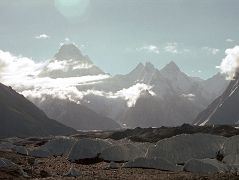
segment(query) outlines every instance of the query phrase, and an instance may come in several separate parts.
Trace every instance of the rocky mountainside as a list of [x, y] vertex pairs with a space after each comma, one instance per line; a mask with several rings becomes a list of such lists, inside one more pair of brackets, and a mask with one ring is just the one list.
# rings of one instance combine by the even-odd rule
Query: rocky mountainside
[[21, 95], [16, 92], [10, 87], [0, 84], [0, 115], [1, 113], [0, 120], [0, 137], [10, 137], [14, 136], [16, 137], [39, 136], [60, 135], [64, 135], [68, 134], [75, 133], [74, 129], [67, 127], [61, 124], [54, 120], [50, 119], [46, 116], [44, 112], [37, 108], [36, 106]]
[[[228, 82], [224, 79], [221, 78], [222, 76], [217, 75], [207, 80], [198, 80], [188, 76], [180, 70], [178, 66], [174, 62], [170, 62], [170, 63], [160, 70], [154, 70], [152, 74], [151, 78], [148, 82], [152, 87], [152, 91], [156, 94], [153, 96], [140, 96], [136, 102], [135, 106], [128, 109], [124, 114], [121, 120], [123, 124], [125, 124], [129, 127], [133, 128], [138, 126], [143, 127], [176, 126], [181, 125], [185, 123], [192, 123], [195, 118], [198, 114], [202, 110], [221, 93], [226, 86]], [[217, 90], [213, 90], [214, 86]]]
[[239, 99], [239, 88], [238, 90], [239, 84], [239, 74], [235, 75], [235, 79], [231, 81], [229, 85], [222, 95], [219, 97], [214, 101], [203, 111], [198, 115], [195, 121], [196, 126], [197, 125], [216, 124], [238, 124], [239, 122], [239, 113], [238, 109]]

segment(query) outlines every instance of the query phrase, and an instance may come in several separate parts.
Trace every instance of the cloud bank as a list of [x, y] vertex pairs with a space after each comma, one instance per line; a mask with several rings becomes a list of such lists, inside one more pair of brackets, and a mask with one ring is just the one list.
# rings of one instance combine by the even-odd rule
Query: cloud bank
[[[67, 100], [80, 104], [86, 95], [102, 96], [106, 98], [115, 99], [119, 98], [125, 100], [127, 103], [128, 107], [134, 106], [137, 100], [144, 91], [148, 90], [151, 95], [155, 95], [151, 90], [152, 87], [148, 85], [140, 83], [135, 84], [131, 87], [120, 90], [116, 92], [106, 92], [93, 89], [85, 90], [80, 90], [80, 87], [99, 83], [106, 79], [111, 78], [111, 76], [107, 74], [91, 75], [87, 76], [75, 77], [59, 78], [41, 77], [37, 76], [47, 67], [49, 68], [49, 64], [45, 62], [36, 63], [31, 59], [24, 57], [20, 57], [15, 56], [8, 52], [0, 51], [0, 78], [3, 83], [11, 86], [26, 97], [33, 101], [37, 99], [40, 101], [44, 101], [48, 98], [55, 98]], [[63, 70], [67, 70], [69, 63], [62, 61], [64, 63], [52, 61], [54, 62], [50, 67]], [[83, 64], [76, 64], [75, 69], [80, 69], [89, 68], [89, 65]], [[71, 65], [74, 62], [69, 61]]]
[[5, 51], [0, 50], [0, 79], [3, 81], [13, 80], [17, 82], [22, 79], [31, 77], [29, 76], [34, 76], [38, 75], [44, 65], [44, 63], [35, 63], [32, 59], [24, 57], [19, 56], [15, 56], [8, 52], [3, 52]]
[[226, 49], [225, 53], [226, 55], [226, 56], [222, 61], [220, 65], [220, 66], [217, 67], [221, 70], [222, 73], [227, 74], [227, 78], [230, 80], [232, 80], [235, 76], [238, 71], [239, 73], [239, 46], [235, 46], [235, 47], [230, 49]]

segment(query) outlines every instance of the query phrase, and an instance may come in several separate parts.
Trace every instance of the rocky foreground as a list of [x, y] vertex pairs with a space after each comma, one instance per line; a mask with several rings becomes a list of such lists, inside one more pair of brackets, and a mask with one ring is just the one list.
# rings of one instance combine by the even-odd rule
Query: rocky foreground
[[167, 138], [162, 139], [156, 142], [136, 142], [127, 137], [119, 140], [115, 140], [110, 137], [115, 133], [107, 132], [81, 133], [73, 137], [28, 138], [23, 139], [19, 138], [9, 138], [0, 140], [0, 179], [102, 179], [239, 179], [239, 136], [226, 137], [219, 135], [201, 133], [187, 134], [181, 134]]

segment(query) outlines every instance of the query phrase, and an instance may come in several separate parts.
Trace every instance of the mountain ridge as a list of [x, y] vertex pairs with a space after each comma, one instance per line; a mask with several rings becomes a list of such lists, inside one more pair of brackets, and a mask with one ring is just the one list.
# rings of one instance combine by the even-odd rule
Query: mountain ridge
[[0, 122], [1, 126], [0, 127], [0, 137], [9, 137], [16, 136], [20, 137], [37, 136], [61, 135], [65, 135], [77, 132], [69, 127], [63, 125], [58, 122], [47, 117], [46, 114], [23, 96], [19, 94], [10, 87], [8, 87], [0, 83], [0, 115], [1, 113]]

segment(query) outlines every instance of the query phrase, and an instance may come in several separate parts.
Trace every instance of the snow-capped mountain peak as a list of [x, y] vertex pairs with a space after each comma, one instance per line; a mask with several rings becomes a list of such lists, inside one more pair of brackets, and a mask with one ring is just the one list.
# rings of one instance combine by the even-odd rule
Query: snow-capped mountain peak
[[92, 64], [92, 63], [88, 57], [83, 55], [80, 50], [76, 45], [71, 43], [72, 44], [63, 44], [55, 55], [54, 58], [54, 59], [59, 60], [75, 60], [75, 61], [77, 60], [85, 63]]
[[40, 75], [41, 76], [46, 76], [54, 78], [75, 77], [94, 75], [105, 74], [102, 70], [95, 66], [88, 56], [83, 55], [80, 50], [76, 45], [71, 43], [72, 44], [63, 44], [55, 55], [49, 62], [45, 67]]

